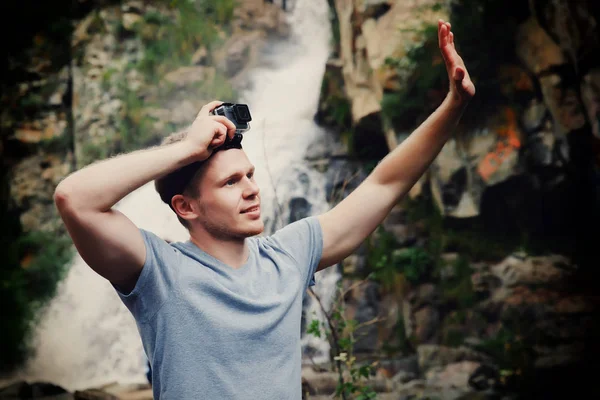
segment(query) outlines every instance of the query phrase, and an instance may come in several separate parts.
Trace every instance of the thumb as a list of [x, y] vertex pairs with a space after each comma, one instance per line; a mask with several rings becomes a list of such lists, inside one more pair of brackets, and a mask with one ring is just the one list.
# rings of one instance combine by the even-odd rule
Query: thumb
[[456, 67], [454, 73], [453, 79], [458, 82], [462, 81], [463, 80], [465, 76], [465, 70], [459, 67]]

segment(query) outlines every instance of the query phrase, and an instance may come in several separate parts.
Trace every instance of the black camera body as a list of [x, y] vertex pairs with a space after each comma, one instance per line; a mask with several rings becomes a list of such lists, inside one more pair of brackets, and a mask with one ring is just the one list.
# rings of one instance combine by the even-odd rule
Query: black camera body
[[250, 126], [249, 122], [252, 120], [250, 112], [248, 106], [245, 104], [224, 103], [214, 109], [211, 113], [213, 115], [219, 115], [224, 116], [234, 123], [236, 127], [236, 134], [241, 134], [249, 130]]

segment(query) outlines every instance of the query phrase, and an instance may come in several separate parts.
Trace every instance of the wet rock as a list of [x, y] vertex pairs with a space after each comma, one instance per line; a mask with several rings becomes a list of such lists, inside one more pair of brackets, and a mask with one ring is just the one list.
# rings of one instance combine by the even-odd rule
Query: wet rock
[[130, 12], [127, 12], [122, 15], [122, 25], [125, 30], [132, 31], [134, 30], [135, 26], [142, 18], [139, 14]]
[[203, 46], [194, 52], [194, 53], [191, 58], [191, 63], [194, 65], [206, 65], [208, 58], [208, 52], [205, 46]]
[[260, 32], [253, 32], [242, 36], [235, 36], [230, 39], [226, 45], [226, 52], [224, 56], [220, 56], [224, 59], [220, 63], [227, 77], [231, 78], [241, 72], [250, 60], [251, 52], [254, 48], [253, 44], [257, 41], [261, 35]]
[[[417, 377], [419, 374], [418, 358], [416, 354], [414, 354], [403, 358], [386, 360], [386, 359], [380, 361], [380, 368], [385, 370], [387, 376], [395, 377], [392, 380], [400, 380], [404, 383]], [[413, 378], [406, 380], [405, 378], [409, 377], [410, 376]]]
[[425, 372], [434, 367], [441, 367], [462, 361], [469, 361], [482, 362], [489, 361], [489, 357], [481, 353], [463, 346], [458, 347], [457, 348], [430, 344], [420, 345], [417, 348], [419, 364], [419, 370]]
[[546, 105], [541, 102], [537, 99], [532, 99], [529, 104], [527, 108], [522, 115], [522, 122], [524, 129], [528, 132], [533, 132], [537, 130], [541, 129], [543, 123], [548, 115], [548, 111]]
[[406, 213], [403, 207], [399, 203], [397, 205], [393, 207], [389, 214], [387, 215], [382, 224], [385, 231], [393, 235], [399, 246], [410, 246], [416, 241], [416, 233], [413, 227], [408, 223]]
[[399, 371], [392, 379], [392, 383], [396, 388], [398, 387], [402, 387], [402, 385], [413, 380], [417, 378], [417, 376], [415, 373], [408, 371]]
[[13, 177], [10, 188], [10, 194], [17, 207], [22, 210], [20, 217], [23, 228], [26, 232], [39, 230], [52, 231], [60, 225], [52, 199], [55, 187], [62, 178], [67, 175], [71, 167], [67, 162], [54, 155], [36, 155], [22, 160], [13, 167]]
[[356, 275], [363, 271], [366, 263], [366, 260], [364, 256], [360, 256], [356, 254], [352, 254], [344, 259], [342, 262], [342, 268], [345, 275]]
[[584, 77], [581, 91], [584, 104], [588, 114], [588, 117], [592, 125], [593, 134], [596, 138], [600, 138], [600, 67], [594, 67]]
[[572, 276], [576, 269], [567, 257], [559, 255], [544, 256], [538, 257], [524, 257], [521, 255], [514, 254], [509, 256], [500, 263], [495, 265], [490, 268], [491, 272], [500, 279], [504, 287], [511, 287], [521, 285], [543, 285], [546, 287], [565, 287]]
[[310, 203], [306, 198], [302, 197], [295, 197], [289, 200], [289, 210], [290, 210], [289, 214], [288, 223], [294, 222], [309, 216], [311, 212], [312, 205]]
[[560, 65], [565, 63], [564, 53], [556, 43], [538, 23], [536, 19], [532, 17], [529, 20], [521, 25], [516, 37], [517, 49], [517, 54], [528, 68], [536, 75], [554, 65]]
[[440, 312], [435, 307], [425, 307], [420, 309], [414, 313], [415, 331], [416, 340], [420, 343], [435, 343], [439, 340]]
[[0, 388], [0, 399], [13, 400], [25, 399], [54, 400], [71, 400], [75, 398], [62, 387], [50, 383], [42, 382], [36, 382], [30, 383], [23, 381], [17, 382], [3, 388]]
[[76, 391], [74, 394], [74, 400], [152, 400], [153, 398], [152, 387], [148, 384], [128, 384], [112, 383], [99, 387]]
[[455, 140], [450, 140], [444, 146], [432, 165], [431, 172], [433, 177], [431, 183], [431, 190], [440, 210], [449, 215], [459, 217], [467, 217], [477, 215], [479, 211], [479, 199], [473, 195], [473, 189], [469, 183], [468, 175], [472, 174], [471, 169], [462, 161], [463, 157], [459, 154], [458, 145]]
[[[409, 41], [407, 32], [414, 32], [423, 21], [435, 22], [443, 14], [425, 6], [429, 1], [421, 1], [414, 3], [369, 1], [355, 3], [343, 1], [334, 1], [339, 22], [340, 38], [340, 60], [342, 65], [345, 92], [351, 103], [352, 121], [359, 126], [363, 119], [378, 116], [381, 110], [381, 101], [383, 93], [383, 87], [398, 86], [394, 81], [408, 79], [412, 72], [401, 78], [383, 62], [390, 57], [402, 58], [405, 54], [405, 44]], [[387, 78], [382, 80], [372, 79], [373, 75]], [[360, 27], [359, 34], [355, 36], [357, 23]], [[360, 21], [353, 20], [356, 15], [360, 15]], [[413, 18], [417, 12], [420, 18]], [[358, 10], [365, 10], [364, 15]]]
[[64, 136], [67, 132], [67, 121], [64, 113], [57, 114], [57, 113], [52, 112], [47, 114], [40, 119], [24, 123], [14, 131], [14, 138], [23, 143], [34, 144]]
[[470, 378], [475, 371], [480, 367], [480, 363], [472, 361], [460, 361], [462, 362], [452, 363], [442, 367], [430, 369], [425, 375], [427, 382], [437, 387], [446, 387], [461, 388], [465, 390], [469, 390], [468, 383]]
[[[354, 318], [358, 323], [364, 323], [372, 320], [378, 317], [380, 313], [380, 297], [378, 287], [375, 283], [370, 282], [363, 286], [364, 293], [356, 299], [358, 300], [356, 307]], [[361, 335], [357, 340], [354, 348], [356, 352], [372, 352], [376, 350], [380, 344], [378, 337], [378, 330], [376, 324], [370, 324], [357, 330], [357, 335]]]
[[339, 374], [335, 372], [317, 372], [311, 368], [302, 368], [302, 379], [307, 390], [311, 395], [324, 394], [331, 394], [335, 392], [339, 379]]
[[426, 283], [418, 286], [412, 291], [410, 293], [407, 297], [413, 309], [417, 310], [425, 306], [430, 305], [439, 305], [440, 299], [440, 294], [438, 289], [435, 284], [430, 283]]
[[166, 74], [164, 78], [167, 81], [173, 84], [177, 87], [182, 87], [214, 79], [216, 72], [215, 68], [200, 66], [187, 66], [185, 67], [181, 67]]
[[374, 18], [376, 19], [380, 16], [386, 13], [394, 2], [390, 0], [362, 0], [357, 3], [357, 11], [361, 13], [364, 18]]

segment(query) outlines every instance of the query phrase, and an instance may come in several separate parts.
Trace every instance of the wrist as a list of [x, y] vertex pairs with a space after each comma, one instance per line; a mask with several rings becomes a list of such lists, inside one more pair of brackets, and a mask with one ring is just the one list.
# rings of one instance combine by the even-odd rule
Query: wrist
[[462, 98], [459, 94], [449, 91], [445, 98], [443, 102], [444, 106], [453, 112], [460, 114], [465, 110], [468, 105], [469, 101]]
[[209, 154], [208, 150], [204, 147], [199, 148], [186, 140], [181, 141], [174, 144], [174, 145], [179, 153], [182, 165], [187, 165], [198, 161], [202, 161], [208, 158]]

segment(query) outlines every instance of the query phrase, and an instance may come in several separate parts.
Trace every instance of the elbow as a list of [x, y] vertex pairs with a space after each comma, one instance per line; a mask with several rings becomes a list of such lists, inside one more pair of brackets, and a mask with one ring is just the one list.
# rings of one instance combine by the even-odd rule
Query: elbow
[[71, 194], [69, 190], [66, 186], [63, 182], [59, 183], [55, 189], [53, 196], [54, 203], [58, 210], [61, 215], [71, 208], [72, 199]]

